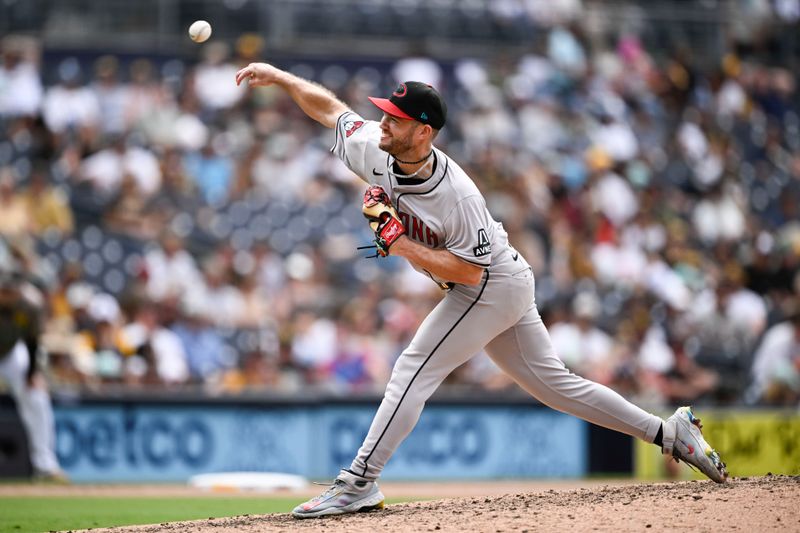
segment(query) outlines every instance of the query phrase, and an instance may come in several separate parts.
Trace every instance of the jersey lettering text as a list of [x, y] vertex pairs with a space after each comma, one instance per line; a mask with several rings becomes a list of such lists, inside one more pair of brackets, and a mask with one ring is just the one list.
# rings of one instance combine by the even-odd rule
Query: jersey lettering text
[[430, 247], [434, 248], [438, 248], [439, 242], [438, 235], [423, 223], [423, 221], [414, 216], [401, 211], [398, 214], [402, 222], [408, 233], [409, 237], [421, 243], [426, 244]]
[[421, 242], [424, 242], [423, 233], [423, 226], [422, 221], [413, 216], [412, 217], [412, 238]]
[[426, 240], [428, 244], [434, 248], [438, 248], [438, 239], [437, 235], [430, 230], [431, 229], [427, 227], [425, 228], [426, 234]]

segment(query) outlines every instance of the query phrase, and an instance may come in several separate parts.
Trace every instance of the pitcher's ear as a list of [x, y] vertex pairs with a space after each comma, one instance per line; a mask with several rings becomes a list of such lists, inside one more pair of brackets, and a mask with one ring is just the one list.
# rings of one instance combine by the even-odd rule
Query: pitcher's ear
[[420, 128], [417, 130], [422, 132], [421, 133], [424, 138], [428, 138], [432, 139], [434, 136], [434, 131], [435, 131], [430, 125], [426, 124], [422, 124]]

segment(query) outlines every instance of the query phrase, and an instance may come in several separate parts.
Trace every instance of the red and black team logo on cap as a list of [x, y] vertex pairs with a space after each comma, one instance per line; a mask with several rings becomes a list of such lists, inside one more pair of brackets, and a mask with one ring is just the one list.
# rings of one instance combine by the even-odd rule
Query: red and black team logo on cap
[[431, 86], [425, 83], [413, 81], [406, 81], [398, 86], [389, 99], [370, 97], [369, 100], [385, 113], [398, 118], [416, 120], [424, 124], [428, 124], [435, 129], [441, 129], [446, 121], [447, 108], [440, 94]]
[[362, 121], [346, 121], [344, 125], [347, 139], [356, 131], [363, 126], [364, 122]]

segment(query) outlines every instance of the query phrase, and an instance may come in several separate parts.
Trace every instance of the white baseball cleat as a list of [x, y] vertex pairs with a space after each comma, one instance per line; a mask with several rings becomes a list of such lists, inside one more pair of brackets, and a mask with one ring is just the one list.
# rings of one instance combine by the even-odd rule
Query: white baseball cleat
[[341, 470], [331, 486], [319, 496], [299, 505], [291, 513], [296, 518], [310, 518], [367, 511], [384, 508], [384, 496], [378, 488], [377, 482], [360, 477], [346, 470]]
[[670, 455], [678, 461], [682, 460], [691, 466], [695, 467], [715, 482], [720, 483], [725, 483], [728, 476], [725, 463], [721, 460], [720, 456], [704, 439], [701, 430], [702, 426], [699, 419], [694, 416], [689, 406], [678, 408], [674, 414], [663, 424], [663, 441], [662, 452], [666, 455]]

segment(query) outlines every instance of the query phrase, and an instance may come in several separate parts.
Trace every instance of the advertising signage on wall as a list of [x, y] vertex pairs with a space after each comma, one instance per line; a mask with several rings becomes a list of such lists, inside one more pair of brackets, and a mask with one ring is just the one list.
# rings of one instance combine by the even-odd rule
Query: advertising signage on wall
[[[63, 466], [74, 481], [183, 481], [195, 474], [226, 471], [266, 471], [291, 473], [313, 478], [331, 478], [343, 467], [347, 467], [366, 433], [374, 413], [374, 407], [354, 406], [271, 408], [221, 406], [128, 405], [59, 406], [56, 411], [58, 451]], [[578, 419], [546, 409], [523, 406], [432, 406], [423, 413], [417, 426], [389, 463], [383, 475], [383, 479], [439, 479], [517, 477], [580, 477], [586, 474], [586, 424]]]
[[[750, 410], [733, 409], [729, 410], [706, 410], [703, 417], [703, 431], [709, 442], [714, 442], [716, 448], [724, 458], [731, 476], [757, 476], [769, 473], [795, 475], [800, 474], [800, 418], [796, 410]], [[667, 474], [667, 465], [660, 453], [653, 454], [651, 445], [636, 444], [636, 475], [643, 479], [664, 478]], [[705, 479], [700, 473], [692, 473], [689, 469], [682, 469], [680, 474], [698, 479]]]

